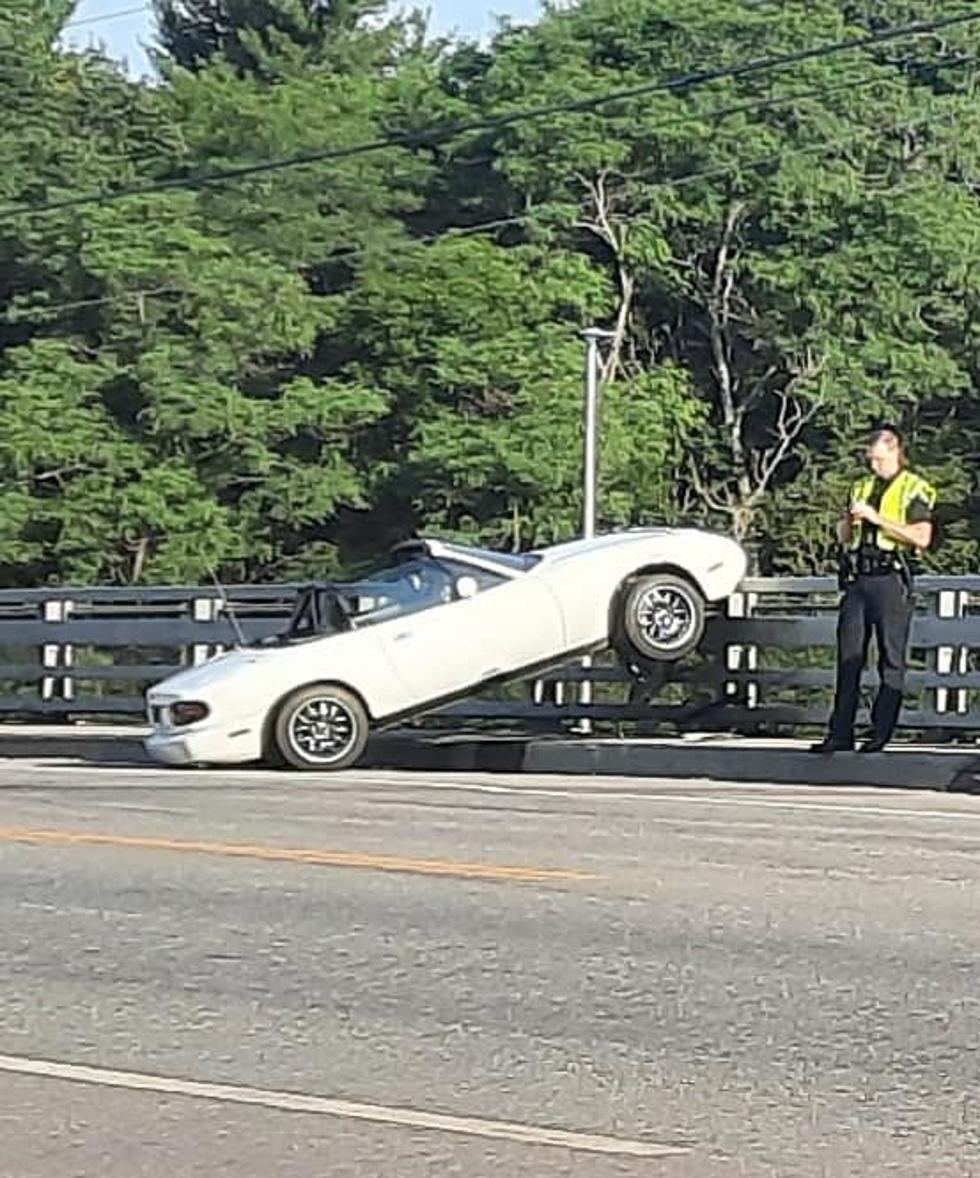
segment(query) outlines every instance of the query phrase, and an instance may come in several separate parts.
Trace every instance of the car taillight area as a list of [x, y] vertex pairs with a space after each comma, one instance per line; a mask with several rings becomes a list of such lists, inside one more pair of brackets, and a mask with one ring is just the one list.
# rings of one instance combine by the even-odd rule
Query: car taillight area
[[185, 727], [199, 723], [207, 718], [210, 712], [208, 705], [199, 701], [178, 701], [169, 706], [169, 717], [172, 727]]

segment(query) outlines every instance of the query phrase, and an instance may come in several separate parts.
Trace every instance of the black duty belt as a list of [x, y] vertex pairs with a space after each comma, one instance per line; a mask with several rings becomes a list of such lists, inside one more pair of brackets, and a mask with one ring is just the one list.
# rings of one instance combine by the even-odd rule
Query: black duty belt
[[856, 574], [860, 576], [880, 576], [892, 574], [902, 575], [908, 577], [909, 573], [908, 563], [900, 554], [861, 549], [855, 555], [854, 561]]

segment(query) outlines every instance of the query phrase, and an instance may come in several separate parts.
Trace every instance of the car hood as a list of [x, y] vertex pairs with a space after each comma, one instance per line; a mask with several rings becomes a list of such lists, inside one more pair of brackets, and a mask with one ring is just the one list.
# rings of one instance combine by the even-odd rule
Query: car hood
[[177, 672], [151, 687], [147, 693], [147, 702], [152, 703], [164, 700], [202, 698], [232, 678], [240, 680], [244, 676], [261, 676], [282, 656], [282, 648], [243, 647], [217, 655], [203, 663]]
[[727, 534], [698, 528], [661, 526], [663, 527], [635, 528], [567, 542], [540, 550], [539, 554], [549, 563], [575, 559], [595, 553], [618, 548], [628, 548], [640, 542], [656, 542], [662, 544], [665, 555], [682, 552], [689, 557], [701, 557], [711, 554], [712, 559], [728, 558], [737, 561], [745, 558], [744, 550], [739, 543]]

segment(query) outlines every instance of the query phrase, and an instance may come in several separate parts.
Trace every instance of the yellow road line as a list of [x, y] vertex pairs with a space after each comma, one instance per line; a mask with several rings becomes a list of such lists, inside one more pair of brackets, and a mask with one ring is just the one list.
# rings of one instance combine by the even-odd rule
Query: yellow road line
[[0, 842], [11, 842], [67, 846], [103, 846], [132, 849], [178, 852], [337, 867], [345, 867], [394, 872], [493, 880], [510, 880], [534, 882], [558, 881], [577, 882], [596, 879], [595, 874], [569, 869], [460, 862], [389, 855], [244, 844], [120, 835], [71, 830], [0, 828]]

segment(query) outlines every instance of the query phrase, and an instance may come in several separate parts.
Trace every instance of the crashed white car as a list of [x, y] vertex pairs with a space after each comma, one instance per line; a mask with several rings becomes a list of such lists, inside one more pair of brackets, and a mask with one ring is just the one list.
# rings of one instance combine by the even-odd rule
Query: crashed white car
[[148, 714], [154, 729], [144, 744], [154, 760], [175, 765], [271, 761], [301, 769], [334, 770], [351, 766], [361, 756], [371, 729], [419, 714], [499, 680], [532, 672], [614, 644], [632, 665], [679, 659], [696, 648], [704, 631], [707, 605], [729, 597], [747, 571], [743, 549], [728, 537], [697, 529], [635, 529], [519, 554], [498, 553], [435, 540], [413, 540], [394, 549], [391, 567], [357, 583], [314, 583], [301, 592], [288, 629], [279, 636], [223, 653], [200, 665], [177, 673], [147, 691]]

